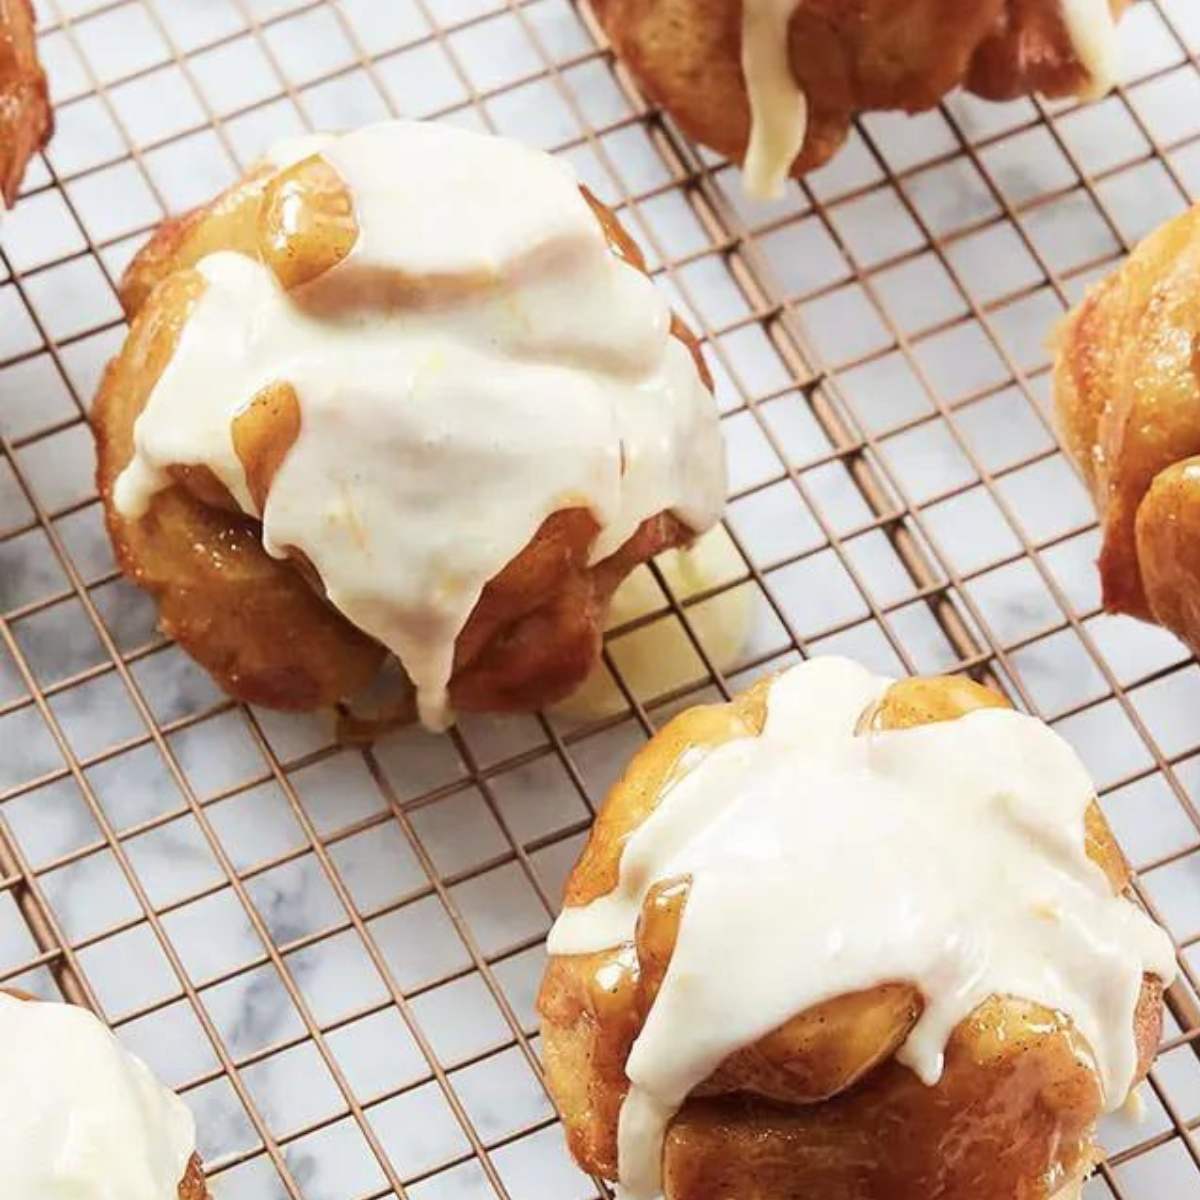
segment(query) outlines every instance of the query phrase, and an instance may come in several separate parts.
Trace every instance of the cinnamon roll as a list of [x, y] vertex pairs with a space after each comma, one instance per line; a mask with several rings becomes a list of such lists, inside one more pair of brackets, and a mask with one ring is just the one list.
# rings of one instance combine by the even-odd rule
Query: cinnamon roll
[[1119, 1107], [1150, 1066], [1160, 1035], [1162, 990], [1175, 973], [1172, 941], [1126, 894], [1131, 876], [1095, 801], [1087, 771], [1061, 737], [984, 687], [959, 678], [884, 680], [843, 659], [816, 659], [759, 684], [729, 704], [694, 708], [669, 723], [639, 752], [610, 794], [569, 880], [539, 998], [546, 1072], [574, 1156], [585, 1169], [615, 1181], [628, 1200], [821, 1197], [831, 1200], [975, 1200], [987, 1196], [1037, 1200], [1070, 1195], [1096, 1161], [1095, 1125], [1101, 1114]]

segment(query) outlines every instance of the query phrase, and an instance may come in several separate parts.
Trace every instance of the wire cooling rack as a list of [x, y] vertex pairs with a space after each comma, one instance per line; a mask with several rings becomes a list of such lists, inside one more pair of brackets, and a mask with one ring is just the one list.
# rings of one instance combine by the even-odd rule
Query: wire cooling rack
[[[1182, 969], [1142, 1121], [1106, 1121], [1108, 1160], [1085, 1195], [1164, 1200], [1200, 1196], [1200, 1014], [1200, 669], [1167, 634], [1099, 611], [1094, 515], [1049, 429], [1047, 332], [1062, 310], [1151, 227], [1200, 197], [1200, 2], [1139, 0], [1124, 21], [1125, 84], [1092, 108], [1024, 100], [994, 107], [959, 95], [928, 116], [865, 118], [837, 160], [772, 205], [747, 202], [734, 169], [692, 145], [640, 99], [584, 6], [557, 0], [39, 0], [41, 50], [57, 105], [58, 132], [2, 230], [0, 287], [0, 982], [92, 1005], [193, 1107], [215, 1197], [573, 1200], [597, 1191], [570, 1163], [539, 1077], [534, 999], [548, 925], [596, 804], [630, 752], [678, 707], [727, 693], [800, 653], [847, 652], [886, 672], [967, 670], [992, 680], [1075, 743], [1101, 787], [1101, 802], [1140, 875], [1140, 895], [1180, 942]], [[662, 576], [652, 609], [610, 638], [606, 661], [625, 697], [622, 713], [587, 724], [557, 716], [466, 720], [446, 738], [403, 730], [364, 752], [337, 748], [324, 718], [286, 718], [233, 705], [155, 629], [153, 607], [115, 572], [94, 491], [86, 411], [102, 365], [123, 337], [113, 282], [154, 223], [222, 188], [275, 137], [311, 127], [338, 129], [391, 114], [432, 117], [511, 134], [565, 155], [638, 236], [660, 281], [707, 342], [731, 454], [730, 569], [704, 591], [678, 594]], [[733, 596], [754, 618], [738, 660], [726, 665], [716, 634]], [[638, 671], [632, 648], [650, 629], [667, 667]]]

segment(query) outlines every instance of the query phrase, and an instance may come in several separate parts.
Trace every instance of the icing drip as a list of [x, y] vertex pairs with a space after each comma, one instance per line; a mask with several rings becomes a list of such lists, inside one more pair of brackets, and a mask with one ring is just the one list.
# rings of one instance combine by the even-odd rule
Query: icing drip
[[1119, 73], [1119, 39], [1109, 0], [1061, 0], [1061, 14], [1075, 55], [1088, 74], [1090, 84], [1081, 94], [1082, 98], [1094, 99], [1104, 95], [1114, 87]]
[[[631, 1086], [618, 1123], [621, 1194], [637, 1200], [658, 1196], [663, 1138], [672, 1115], [723, 1060], [816, 1004], [889, 981], [910, 981], [923, 992], [925, 1009], [896, 1057], [930, 1086], [941, 1076], [945, 1043], [959, 1022], [991, 995], [1015, 995], [1069, 1014], [1090, 1046], [1108, 1109], [1122, 1105], [1137, 1067], [1133, 1015], [1144, 971], [1169, 981], [1175, 972], [1171, 940], [1138, 907], [1112, 893], [1104, 873], [1085, 853], [1084, 814], [1095, 793], [1071, 747], [1044, 724], [1009, 709], [982, 710], [950, 722], [856, 736], [858, 718], [890, 685], [848, 661], [823, 658], [794, 667], [772, 684], [763, 734], [719, 745], [673, 786], [624, 846], [617, 889], [587, 906], [563, 910], [549, 937], [551, 954], [586, 954], [632, 942], [643, 900], [655, 881], [691, 876], [691, 885], [670, 965], [625, 1067]], [[778, 918], [788, 913], [785, 946]]]
[[178, 1189], [195, 1149], [195, 1128], [191, 1113], [178, 1097], [158, 1083], [140, 1060], [129, 1054], [93, 1015], [73, 1005], [21, 1001], [0, 993], [0, 1043], [4, 1048], [4, 1069], [0, 1081], [0, 1175], [6, 1200], [177, 1200]]
[[[284, 165], [317, 151], [334, 168], [353, 198], [359, 236], [348, 258], [305, 287], [300, 305], [262, 264], [232, 253], [212, 254], [197, 265], [207, 284], [135, 428], [135, 458], [118, 480], [114, 498], [121, 513], [140, 516], [172, 464], [207, 464], [246, 512], [262, 518], [264, 547], [276, 557], [298, 548], [317, 569], [329, 599], [350, 621], [396, 653], [416, 687], [422, 720], [434, 729], [448, 724], [447, 691], [456, 639], [486, 584], [526, 546], [546, 518], [563, 508], [586, 507], [601, 527], [590, 554], [595, 562], [616, 551], [647, 517], [669, 510], [697, 532], [715, 523], [724, 500], [724, 464], [715, 406], [686, 347], [670, 333], [670, 309], [647, 277], [612, 254], [571, 170], [560, 161], [516, 143], [442, 126], [394, 121], [339, 138], [292, 140], [266, 160]], [[257, 391], [280, 380], [293, 385], [300, 405], [301, 431], [271, 483], [263, 512], [257, 512], [232, 443], [231, 422]], [[376, 303], [381, 280], [403, 285], [403, 296]]]
[[780, 196], [793, 161], [803, 146], [807, 129], [807, 101], [793, 74], [789, 50], [788, 27], [799, 0], [742, 0], [742, 67], [751, 114], [750, 135], [743, 165], [746, 191], [756, 198], [768, 199]]
[[[742, 68], [751, 115], [749, 140], [743, 164], [746, 191], [759, 200], [780, 197], [792, 163], [803, 147], [808, 127], [808, 102], [792, 71], [788, 36], [789, 24], [800, 0], [742, 0]], [[1116, 83], [1119, 65], [1119, 42], [1109, 0], [1061, 0], [1061, 13], [1074, 53], [1088, 74], [1089, 84], [1081, 96], [1094, 99], [1108, 92]]]

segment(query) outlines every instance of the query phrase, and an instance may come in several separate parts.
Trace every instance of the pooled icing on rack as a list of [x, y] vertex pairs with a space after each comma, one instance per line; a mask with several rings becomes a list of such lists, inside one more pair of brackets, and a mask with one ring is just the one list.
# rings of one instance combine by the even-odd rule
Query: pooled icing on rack
[[[746, 191], [760, 200], [779, 197], [794, 161], [804, 144], [808, 126], [808, 101], [792, 70], [789, 40], [790, 21], [803, 0], [742, 0], [741, 61], [751, 116], [750, 133], [743, 165]], [[1119, 56], [1116, 26], [1108, 0], [1059, 0], [1061, 14], [1073, 52], [1088, 74], [1087, 98], [1094, 98], [1109, 92], [1116, 82]]]
[[[657, 882], [690, 875], [690, 889], [669, 967], [625, 1067], [631, 1085], [617, 1125], [621, 1195], [644, 1200], [659, 1195], [662, 1146], [668, 1123], [690, 1092], [725, 1059], [814, 1005], [886, 982], [909, 981], [923, 993], [925, 1009], [896, 1057], [930, 1086], [940, 1078], [946, 1041], [957, 1024], [990, 995], [1015, 995], [1067, 1013], [1087, 1040], [1109, 1109], [1122, 1104], [1137, 1069], [1133, 1017], [1144, 971], [1172, 979], [1175, 963], [1169, 937], [1129, 900], [1113, 895], [1104, 873], [1085, 853], [1084, 814], [1095, 793], [1083, 766], [1065, 741], [1037, 720], [1007, 709], [981, 710], [952, 721], [895, 731], [855, 734], [858, 719], [891, 683], [844, 659], [817, 659], [793, 668], [772, 683], [763, 733], [719, 745], [667, 790], [654, 812], [625, 842], [616, 889], [586, 906], [564, 909], [549, 936], [552, 955], [590, 953], [630, 943], [646, 892]], [[778, 913], [789, 914], [783, 935]]]
[[195, 1128], [191, 1113], [179, 1098], [157, 1082], [142, 1062], [124, 1050], [110, 1032], [91, 1014], [73, 1005], [22, 1001], [0, 992], [0, 1045], [4, 1046], [0, 1090], [0, 1191], [7, 1200], [175, 1200], [195, 1149]]
[[[670, 309], [649, 279], [614, 255], [569, 166], [517, 143], [439, 125], [392, 121], [337, 138], [288, 142], [267, 158], [277, 168], [319, 152], [349, 189], [358, 227], [357, 241], [345, 260], [305, 287], [303, 307], [282, 290], [269, 268], [231, 252], [212, 254], [197, 265], [206, 285], [136, 426], [134, 459], [116, 483], [115, 501], [122, 514], [140, 516], [172, 464], [206, 464], [245, 511], [262, 519], [264, 547], [275, 556], [298, 548], [317, 569], [330, 600], [350, 621], [396, 653], [416, 686], [422, 719], [434, 728], [445, 724], [454, 645], [484, 586], [524, 548], [547, 517], [564, 507], [587, 507], [600, 525], [591, 560], [614, 553], [645, 519], [666, 509], [698, 532], [715, 523], [724, 500], [724, 463], [715, 407], [686, 346], [670, 333]], [[257, 391], [277, 380], [292, 384], [300, 403], [301, 431], [273, 480], [263, 511], [258, 513], [232, 442], [231, 422]], [[403, 300], [374, 304], [379, 278], [404, 282]]]

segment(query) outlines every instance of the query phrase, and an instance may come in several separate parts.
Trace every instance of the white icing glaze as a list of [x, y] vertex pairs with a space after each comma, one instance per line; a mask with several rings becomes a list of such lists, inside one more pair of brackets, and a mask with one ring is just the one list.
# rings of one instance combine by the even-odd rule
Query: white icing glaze
[[193, 1116], [180, 1099], [154, 1079], [145, 1064], [127, 1052], [93, 1014], [66, 1004], [25, 1002], [0, 993], [0, 1044], [3, 1048], [3, 1070], [0, 1079], [0, 1191], [7, 1200], [177, 1200], [178, 1188], [196, 1147]]
[[914, 729], [855, 735], [856, 722], [890, 684], [844, 659], [819, 659], [794, 667], [772, 684], [763, 734], [720, 745], [675, 784], [624, 846], [617, 888], [586, 907], [564, 909], [548, 939], [553, 955], [593, 952], [631, 942], [645, 895], [654, 882], [690, 875], [691, 887], [670, 965], [625, 1067], [632, 1085], [618, 1122], [622, 1194], [637, 1200], [658, 1196], [662, 1140], [669, 1120], [684, 1100], [723, 1060], [817, 1003], [889, 981], [910, 981], [925, 997], [924, 1013], [896, 1056], [930, 1086], [940, 1078], [945, 1044], [955, 1026], [989, 995], [1016, 995], [1069, 1014], [1091, 1048], [1108, 1109], [1122, 1104], [1137, 1066], [1132, 1017], [1145, 970], [1171, 980], [1174, 954], [1167, 935], [1127, 898], [1112, 896], [1106, 877], [1084, 852], [1084, 813], [1094, 794], [1085, 770], [1068, 744], [1042, 723], [1011, 710], [993, 709]]
[[1121, 1109], [1122, 1116], [1134, 1125], [1140, 1125], [1144, 1123], [1146, 1118], [1146, 1106], [1140, 1086], [1130, 1091]]
[[[347, 184], [360, 232], [348, 258], [294, 296], [284, 292], [266, 267], [234, 253], [214, 253], [198, 265], [207, 284], [135, 428], [135, 458], [116, 483], [115, 502], [125, 515], [141, 515], [172, 464], [208, 464], [246, 512], [262, 517], [264, 546], [279, 557], [295, 546], [315, 565], [333, 605], [398, 656], [416, 686], [422, 719], [432, 728], [447, 724], [446, 692], [455, 642], [485, 584], [516, 556], [552, 512], [586, 506], [602, 526], [591, 551], [595, 562], [617, 550], [645, 518], [669, 509], [697, 532], [716, 521], [724, 500], [724, 462], [715, 406], [686, 347], [670, 333], [670, 310], [649, 279], [613, 255], [573, 173], [562, 162], [519, 144], [439, 125], [391, 121], [337, 139], [291, 141], [267, 158], [285, 164], [316, 148]], [[272, 482], [264, 510], [257, 513], [232, 443], [231, 421], [258, 390], [280, 379], [294, 385], [301, 407], [301, 432]]]
[[755, 198], [768, 199], [780, 196], [793, 161], [802, 148], [807, 130], [807, 100], [792, 71], [789, 48], [788, 27], [799, 0], [742, 0], [742, 38], [741, 61], [751, 114], [750, 135], [743, 164], [745, 188]]
[[1119, 39], [1109, 0], [1060, 0], [1062, 17], [1075, 55], [1088, 74], [1089, 86], [1080, 93], [1083, 98], [1094, 99], [1105, 94], [1115, 86], [1119, 72]]

